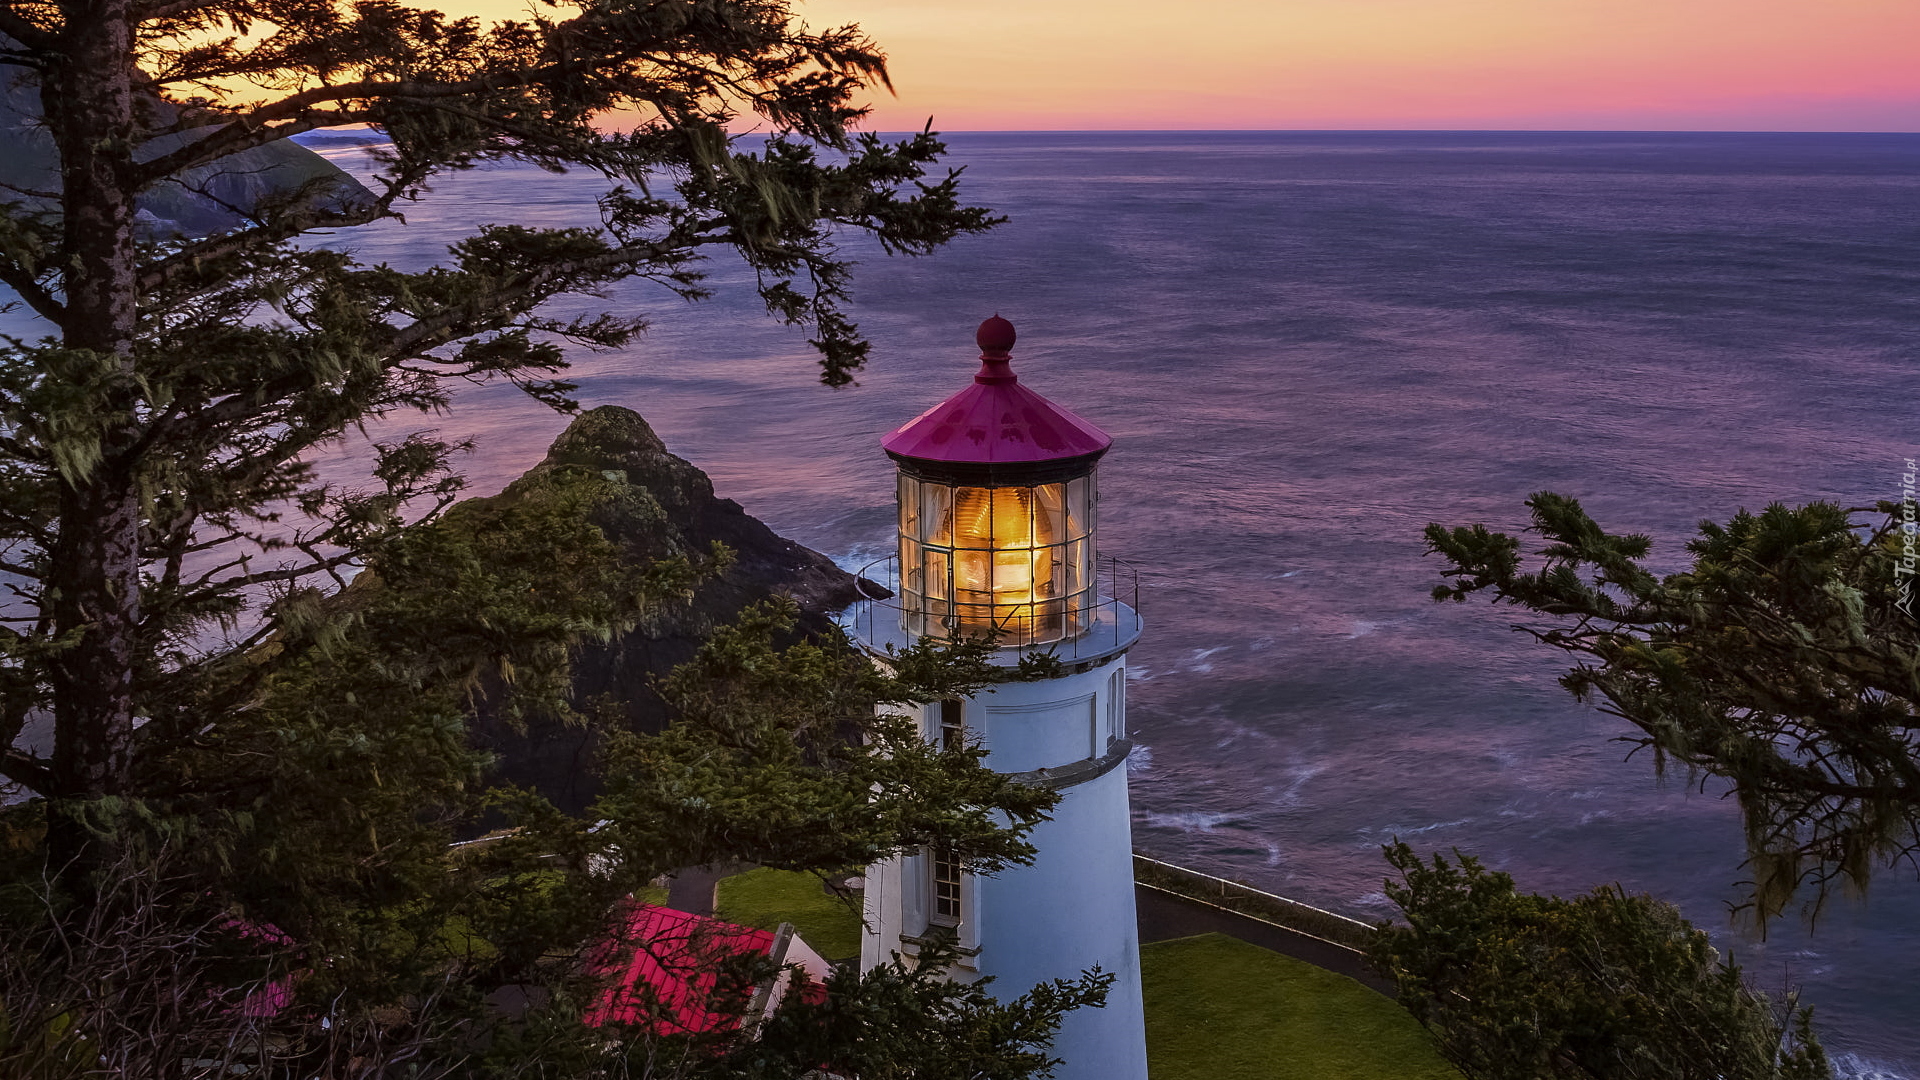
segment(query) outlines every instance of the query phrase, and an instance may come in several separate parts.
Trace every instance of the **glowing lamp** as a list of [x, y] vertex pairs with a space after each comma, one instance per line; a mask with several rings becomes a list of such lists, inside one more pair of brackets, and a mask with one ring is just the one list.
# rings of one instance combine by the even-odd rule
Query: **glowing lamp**
[[996, 636], [1001, 645], [1024, 646], [1073, 637], [1082, 631], [1096, 604], [1094, 565], [1095, 464], [1112, 443], [1098, 428], [1019, 383], [1009, 364], [1015, 334], [1012, 324], [996, 315], [982, 323], [977, 335], [982, 365], [972, 384], [888, 435], [881, 444], [899, 466], [899, 559], [903, 629], [916, 636]]

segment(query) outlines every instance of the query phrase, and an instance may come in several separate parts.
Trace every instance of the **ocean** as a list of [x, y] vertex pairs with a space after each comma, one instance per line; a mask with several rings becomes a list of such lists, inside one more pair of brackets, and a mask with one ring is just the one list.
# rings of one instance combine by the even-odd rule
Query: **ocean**
[[[891, 550], [893, 483], [878, 437], [964, 384], [975, 368], [974, 326], [997, 312], [1019, 327], [1014, 366], [1028, 384], [1105, 427], [1117, 443], [1101, 468], [1101, 549], [1140, 564], [1146, 634], [1133, 655], [1131, 776], [1137, 846], [1153, 855], [1364, 918], [1386, 917], [1380, 845], [1398, 836], [1424, 850], [1470, 852], [1531, 890], [1572, 894], [1613, 882], [1674, 901], [1767, 989], [1798, 984], [1848, 1076], [1920, 1079], [1920, 889], [1911, 864], [1881, 871], [1867, 896], [1840, 898], [1816, 924], [1780, 919], [1763, 940], [1729, 920], [1742, 875], [1737, 814], [1718, 788], [1628, 757], [1621, 724], [1571, 701], [1555, 682], [1565, 663], [1485, 603], [1432, 604], [1439, 565], [1421, 552], [1427, 522], [1523, 528], [1530, 492], [1577, 495], [1603, 527], [1652, 535], [1658, 565], [1677, 569], [1695, 524], [1778, 501], [1894, 499], [1904, 459], [1920, 455], [1920, 134], [1372, 133], [960, 134], [949, 138], [970, 199], [1007, 214], [1007, 224], [922, 259], [889, 259], [855, 237], [857, 316], [875, 351], [857, 388], [818, 386], [803, 334], [761, 314], [740, 264], [715, 262], [716, 299], [692, 307], [640, 284], [579, 305], [646, 315], [654, 326], [632, 349], [576, 357], [582, 403], [629, 405], [752, 514], [853, 569]], [[406, 220], [338, 239], [367, 258], [418, 267], [476, 223], [594, 224], [598, 178], [503, 165], [448, 177]], [[487, 493], [533, 464], [566, 419], [501, 386], [466, 391], [439, 429], [479, 440], [465, 469]], [[352, 169], [359, 151], [328, 151]]]

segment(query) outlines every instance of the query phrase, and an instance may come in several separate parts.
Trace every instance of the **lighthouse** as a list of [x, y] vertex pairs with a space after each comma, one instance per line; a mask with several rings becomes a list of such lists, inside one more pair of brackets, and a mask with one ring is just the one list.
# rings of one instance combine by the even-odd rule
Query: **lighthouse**
[[895, 595], [857, 606], [849, 623], [855, 639], [877, 659], [923, 638], [992, 637], [996, 664], [1011, 669], [1032, 653], [1053, 657], [1044, 678], [998, 682], [968, 698], [937, 702], [922, 710], [922, 731], [931, 742], [963, 740], [987, 750], [986, 767], [1061, 793], [1052, 818], [1033, 829], [1034, 863], [979, 877], [948, 852], [932, 848], [873, 865], [866, 877], [862, 965], [869, 968], [939, 938], [959, 947], [951, 977], [968, 982], [991, 976], [993, 992], [1011, 998], [1041, 983], [1096, 968], [1116, 975], [1104, 1008], [1071, 1012], [1053, 1046], [1060, 1080], [1144, 1080], [1147, 1074], [1133, 880], [1126, 760], [1131, 749], [1125, 720], [1126, 654], [1141, 633], [1135, 583], [1123, 564], [1097, 554], [1097, 464], [1113, 444], [1105, 432], [1022, 383], [1011, 367], [1015, 328], [997, 315], [979, 326], [980, 367], [969, 385], [884, 437], [882, 447], [897, 467], [898, 552], [868, 576], [892, 580]]

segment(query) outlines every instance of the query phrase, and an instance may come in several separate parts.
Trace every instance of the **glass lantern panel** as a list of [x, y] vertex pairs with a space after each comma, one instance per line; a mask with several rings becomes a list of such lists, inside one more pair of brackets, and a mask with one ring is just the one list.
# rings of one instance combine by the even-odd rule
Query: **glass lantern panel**
[[918, 544], [910, 539], [902, 537], [900, 541], [899, 549], [899, 570], [900, 574], [898, 586], [903, 592], [917, 594], [925, 592], [924, 576], [921, 563], [922, 550]]
[[1083, 616], [1091, 610], [1091, 485], [1086, 479], [1029, 486], [953, 486], [901, 477], [900, 547], [903, 624], [914, 633], [1000, 634], [1002, 645], [1024, 645], [1054, 640], [1079, 631]]
[[1077, 539], [1066, 545], [1065, 566], [1066, 575], [1065, 590], [1068, 595], [1079, 595], [1090, 592], [1094, 583], [1091, 555], [1092, 541], [1085, 539]]
[[1056, 483], [1039, 485], [1033, 488], [1033, 512], [1035, 516], [1035, 535], [1048, 537], [1047, 543], [1061, 542], [1073, 535], [1069, 527], [1065, 504], [1065, 484]]
[[1093, 532], [1094, 516], [1094, 494], [1093, 479], [1090, 475], [1066, 482], [1064, 500], [1067, 518], [1067, 524], [1062, 539], [1088, 536]]
[[901, 595], [904, 628], [912, 632], [923, 632], [924, 612], [925, 575], [922, 565], [922, 551], [916, 542], [904, 536], [900, 538], [898, 589]]
[[954, 489], [950, 538], [943, 537], [956, 548], [990, 550], [995, 548], [1019, 545], [1021, 536], [1030, 536], [1032, 529], [1029, 508], [1031, 488], [995, 488], [961, 487]]
[[1038, 539], [1044, 524], [1038, 519], [1035, 488], [992, 488], [995, 504], [995, 545], [997, 549], [1010, 549], [1030, 551], [1037, 543], [1050, 542]]
[[962, 624], [977, 628], [990, 618], [993, 600], [992, 581], [993, 561], [991, 552], [984, 550], [956, 550], [953, 554], [953, 590], [952, 599], [955, 605], [955, 615]]
[[920, 575], [918, 591], [930, 599], [945, 600], [949, 597], [950, 577], [950, 556], [948, 552], [933, 548], [922, 548], [920, 564], [916, 568]]
[[916, 489], [918, 509], [916, 527], [918, 531], [904, 534], [945, 546], [950, 542], [947, 537], [951, 529], [950, 521], [952, 489], [945, 485], [907, 479], [905, 481]]

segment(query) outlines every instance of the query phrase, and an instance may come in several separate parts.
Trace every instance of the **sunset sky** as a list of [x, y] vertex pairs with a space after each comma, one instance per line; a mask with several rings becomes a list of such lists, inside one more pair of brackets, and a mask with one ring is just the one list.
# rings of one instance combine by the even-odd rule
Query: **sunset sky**
[[[887, 49], [898, 98], [877, 95], [874, 127], [897, 131], [933, 120], [939, 130], [1426, 128], [1846, 130], [1920, 131], [1920, 0], [1056, 0], [815, 0], [798, 8], [814, 26], [858, 22]], [[453, 0], [462, 8], [506, 13], [521, 6], [513, 0]]]

